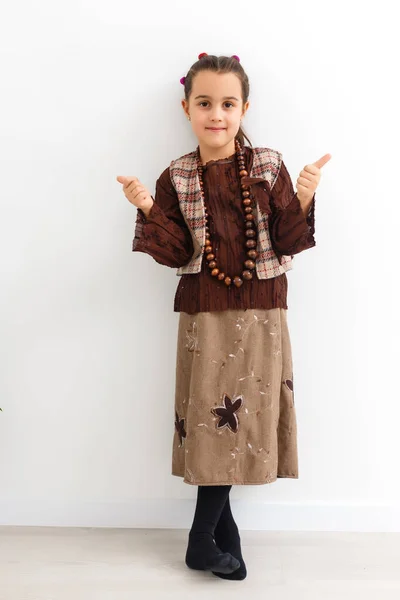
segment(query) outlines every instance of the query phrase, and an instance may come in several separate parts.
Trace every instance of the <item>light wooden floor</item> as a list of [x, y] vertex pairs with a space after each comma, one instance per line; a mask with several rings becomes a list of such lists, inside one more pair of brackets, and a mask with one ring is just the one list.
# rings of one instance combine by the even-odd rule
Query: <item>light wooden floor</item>
[[248, 569], [248, 577], [243, 581], [228, 581], [218, 578], [209, 572], [199, 572], [188, 569], [184, 563], [188, 531], [184, 530], [27, 527], [0, 527], [0, 600], [83, 600], [204, 599], [216, 600], [238, 598], [246, 600], [242, 593], [251, 594], [251, 600], [400, 600], [400, 534], [360, 533], [269, 532], [241, 531], [243, 555]]

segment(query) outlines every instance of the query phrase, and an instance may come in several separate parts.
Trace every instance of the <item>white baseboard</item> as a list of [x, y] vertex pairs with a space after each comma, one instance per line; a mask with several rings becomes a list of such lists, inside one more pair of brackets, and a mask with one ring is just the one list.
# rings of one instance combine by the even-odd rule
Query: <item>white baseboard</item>
[[[26, 502], [18, 501], [0, 502], [0, 526], [48, 526], [73, 527], [153, 528], [189, 529], [193, 519], [195, 499], [158, 499], [135, 499], [130, 502], [120, 503], [70, 503], [66, 504], [46, 503], [39, 500]], [[240, 530], [293, 531], [400, 532], [400, 508], [395, 506], [339, 505], [320, 505], [274, 504], [241, 500], [231, 500], [232, 510]]]

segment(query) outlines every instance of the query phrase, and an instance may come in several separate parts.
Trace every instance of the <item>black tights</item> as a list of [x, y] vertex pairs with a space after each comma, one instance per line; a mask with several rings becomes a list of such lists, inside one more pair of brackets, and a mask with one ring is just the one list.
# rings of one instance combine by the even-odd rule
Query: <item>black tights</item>
[[186, 564], [193, 569], [212, 570], [214, 574], [227, 579], [244, 579], [247, 573], [245, 564], [241, 553], [240, 536], [230, 508], [229, 495], [232, 485], [218, 485], [214, 486], [198, 486], [197, 501], [193, 522], [189, 534], [189, 543], [186, 558]]
[[197, 502], [192, 526], [189, 533], [189, 541], [185, 559], [186, 565], [193, 569], [204, 570], [208, 570], [225, 575], [231, 574], [240, 567], [240, 561], [233, 556], [230, 552], [222, 552], [215, 543], [214, 538], [214, 533], [228, 496], [231, 486], [198, 486]]
[[196, 507], [192, 526], [189, 535], [193, 538], [202, 534], [209, 534], [213, 536], [229, 495], [232, 485], [217, 485], [215, 486], [198, 486], [197, 499]]

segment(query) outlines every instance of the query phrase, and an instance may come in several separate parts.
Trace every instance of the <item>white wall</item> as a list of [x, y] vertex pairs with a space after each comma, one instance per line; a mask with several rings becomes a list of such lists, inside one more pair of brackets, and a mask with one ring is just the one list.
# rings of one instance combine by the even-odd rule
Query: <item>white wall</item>
[[394, 2], [251, 2], [175, 2], [81, 1], [32, 3], [25, 0], [8, 4], [1, 17], [1, 251], [0, 524], [153, 527], [190, 527], [196, 489], [170, 474], [173, 427], [174, 375], [178, 314], [173, 312], [173, 299], [178, 280], [174, 269], [164, 268], [145, 255], [131, 252], [136, 210], [123, 196], [116, 175], [137, 175], [153, 192], [156, 179], [170, 161], [198, 145], [180, 106], [183, 90], [179, 81], [200, 53], [239, 55], [251, 81], [251, 106], [244, 123], [253, 144], [279, 148], [295, 182], [302, 167], [328, 152], [332, 154], [317, 193], [316, 247], [296, 257], [289, 279], [289, 315], [296, 380], [300, 478], [262, 486], [236, 486], [232, 491], [233, 505], [241, 528], [288, 529], [396, 530], [400, 529], [398, 345], [398, 244], [399, 195], [397, 181], [399, 123]]

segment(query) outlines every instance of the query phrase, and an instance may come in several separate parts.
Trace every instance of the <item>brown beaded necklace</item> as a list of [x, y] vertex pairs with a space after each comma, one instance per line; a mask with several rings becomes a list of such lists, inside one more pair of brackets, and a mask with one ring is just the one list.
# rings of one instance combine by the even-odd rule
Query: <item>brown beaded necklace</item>
[[[238, 288], [243, 284], [244, 280], [251, 280], [253, 277], [253, 272], [256, 266], [255, 260], [259, 254], [255, 249], [257, 245], [257, 233], [253, 209], [256, 205], [252, 201], [254, 198], [250, 193], [249, 185], [241, 184], [241, 187], [245, 217], [244, 221], [245, 235], [247, 239], [245, 243], [246, 252], [249, 259], [244, 262], [246, 269], [242, 271], [242, 277], [238, 275], [231, 277], [227, 275], [217, 267], [217, 258], [213, 250], [208, 221], [208, 215], [205, 200], [203, 178], [203, 166], [201, 163], [199, 146], [197, 149], [197, 165], [201, 192], [205, 208], [206, 224], [206, 230], [205, 253], [212, 276], [225, 283], [229, 287], [233, 283]], [[245, 177], [249, 174], [245, 167], [245, 154], [239, 141], [235, 138], [235, 149], [239, 167], [239, 174], [241, 178]]]

